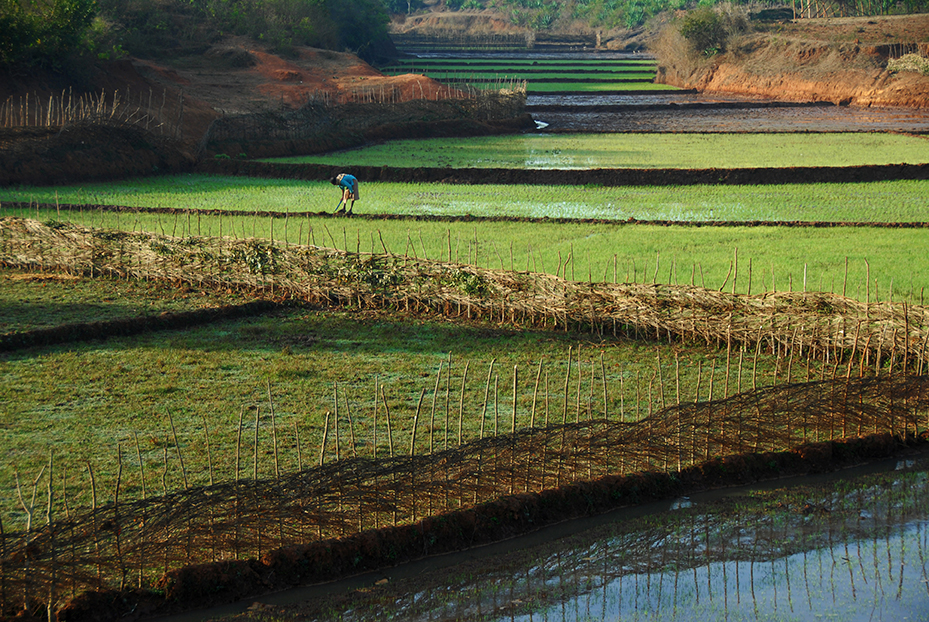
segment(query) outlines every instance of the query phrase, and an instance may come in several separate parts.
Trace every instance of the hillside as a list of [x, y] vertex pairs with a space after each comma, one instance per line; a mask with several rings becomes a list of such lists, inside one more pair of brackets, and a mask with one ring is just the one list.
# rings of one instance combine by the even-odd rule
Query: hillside
[[910, 53], [929, 54], [929, 15], [919, 15], [795, 20], [773, 25], [761, 31], [754, 30], [731, 40], [724, 51], [709, 58], [701, 58], [682, 53], [683, 41], [666, 37], [652, 46], [661, 63], [657, 80], [664, 83], [707, 92], [747, 95], [795, 101], [821, 101], [860, 106], [888, 106], [929, 107], [929, 76], [913, 72], [892, 72], [887, 69], [888, 60]]

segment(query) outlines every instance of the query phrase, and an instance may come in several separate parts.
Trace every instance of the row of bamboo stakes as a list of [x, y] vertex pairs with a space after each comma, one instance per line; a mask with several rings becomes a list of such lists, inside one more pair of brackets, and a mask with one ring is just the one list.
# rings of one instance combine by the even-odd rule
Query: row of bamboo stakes
[[[929, 492], [925, 478], [902, 479], [898, 475], [874, 483], [867, 494], [839, 493], [826, 486], [822, 493], [806, 490], [804, 513], [789, 496], [784, 507], [762, 509], [755, 506], [735, 512], [709, 513], [684, 499], [676, 501], [673, 520], [619, 521], [576, 539], [570, 548], [547, 547], [537, 555], [523, 555], [520, 560], [482, 566], [482, 573], [455, 577], [451, 584], [420, 580], [414, 591], [393, 590], [388, 600], [382, 592], [356, 595], [352, 610], [368, 612], [368, 619], [384, 619], [401, 614], [410, 619], [467, 619], [477, 612], [493, 612], [497, 619], [513, 618], [543, 621], [573, 619], [609, 621], [640, 618], [680, 619], [680, 612], [709, 611], [736, 619], [749, 618], [761, 611], [804, 619], [818, 616], [830, 606], [848, 607], [851, 599], [866, 608], [926, 590], [911, 581], [929, 575], [929, 537], [924, 499]], [[308, 618], [323, 617], [322, 608], [331, 604], [324, 601], [302, 610]], [[539, 599], [539, 595], [553, 593], [559, 597]], [[808, 520], [814, 511], [818, 520]]]
[[[59, 527], [35, 528], [36, 500], [43, 473], [32, 480], [32, 494], [17, 486], [27, 530], [1, 533], [4, 585], [0, 593], [63, 594], [69, 581], [74, 593], [84, 586], [151, 582], [153, 574], [198, 561], [255, 555], [259, 557], [274, 547], [415, 521], [439, 511], [470, 506], [514, 492], [542, 490], [613, 473], [680, 469], [720, 454], [784, 450], [799, 443], [881, 432], [907, 440], [928, 427], [921, 413], [926, 412], [924, 309], [904, 309], [890, 336], [880, 331], [874, 344], [860, 340], [860, 316], [853, 341], [844, 321], [840, 331], [846, 338], [802, 340], [800, 323], [785, 328], [775, 340], [764, 324], [737, 336], [731, 313], [713, 320], [726, 328], [712, 333], [727, 357], [723, 400], [717, 399], [715, 369], [704, 389], [700, 372], [693, 402], [680, 392], [679, 370], [675, 366], [676, 406], [670, 406], [660, 360], [649, 386], [646, 416], [639, 411], [643, 389], [637, 377], [635, 415], [625, 412], [625, 389], [621, 384], [619, 413], [609, 411], [609, 389], [600, 360], [604, 413], [593, 413], [596, 362], [591, 360], [586, 403], [579, 373], [572, 422], [570, 412], [571, 364], [566, 367], [560, 422], [546, 383], [541, 403], [537, 400], [544, 367], [537, 367], [528, 427], [518, 426], [515, 406], [519, 372], [513, 371], [513, 410], [509, 421], [499, 415], [499, 379], [492, 361], [486, 374], [478, 437], [465, 442], [446, 408], [444, 428], [433, 405], [426, 423], [426, 388], [422, 389], [410, 427], [398, 437], [384, 386], [376, 384], [372, 401], [374, 421], [382, 409], [387, 443], [371, 440], [372, 455], [362, 456], [348, 396], [333, 387], [333, 409], [325, 418], [317, 461], [298, 452], [296, 474], [282, 471], [271, 389], [267, 386], [275, 477], [260, 480], [257, 408], [251, 480], [241, 480], [243, 412], [237, 432], [234, 482], [213, 482], [213, 452], [204, 421], [210, 485], [191, 484], [171, 414], [171, 437], [165, 441], [161, 496], [149, 496], [139, 457], [142, 499], [125, 500], [123, 447], [117, 448], [117, 472], [112, 503], [99, 504], [93, 465], [87, 465], [91, 499], [90, 510], [73, 510], [65, 489], [58, 504], [52, 487], [55, 457], [49, 456], [46, 524]], [[1, 222], [0, 251], [4, 265], [85, 271], [88, 256], [97, 273], [188, 281], [202, 278], [204, 265], [187, 262], [182, 241], [146, 234], [111, 235], [70, 225], [6, 218]], [[307, 277], [287, 276], [297, 266], [316, 276], [313, 261], [340, 262], [347, 253], [219, 238], [217, 250], [264, 252], [280, 261], [278, 288], [285, 292]], [[622, 321], [644, 337], [664, 340], [673, 330], [655, 323], [640, 309]], [[769, 387], [756, 387], [757, 356], [768, 350], [785, 365]], [[537, 291], [557, 298], [579, 284], [540, 277]], [[383, 259], [414, 274], [427, 273], [425, 260], [392, 257], [386, 249]], [[359, 299], [319, 282], [318, 299], [350, 304]], [[403, 295], [403, 304], [434, 311], [440, 307], [426, 298]], [[169, 448], [184, 487], [169, 491]], [[450, 374], [446, 372], [445, 398], [440, 397], [441, 368], [431, 399], [451, 401]], [[493, 285], [500, 274], [468, 267], [469, 273]], [[485, 306], [480, 310], [495, 321], [506, 321], [508, 311]], [[752, 359], [752, 390], [742, 391], [746, 359]], [[142, 527], [126, 525], [126, 516], [141, 516]], [[805, 366], [806, 382], [798, 382], [797, 363]], [[65, 519], [55, 519], [53, 507], [65, 506]], [[239, 277], [249, 271], [240, 266], [229, 271]], [[264, 287], [259, 278], [239, 285]], [[67, 531], [70, 540], [49, 543]], [[427, 429], [429, 442], [416, 440]], [[712, 299], [733, 301], [716, 292]], [[163, 566], [147, 563], [162, 558]], [[175, 264], [159, 263], [170, 256]], [[386, 455], [375, 453], [386, 444]], [[701, 387], [709, 398], [701, 402]]]
[[160, 99], [151, 88], [147, 93], [136, 93], [127, 88], [123, 93], [118, 90], [109, 93], [105, 90], [95, 93], [75, 93], [70, 87], [57, 94], [51, 94], [46, 97], [28, 93], [17, 97], [11, 96], [0, 104], [0, 127], [11, 128], [23, 127], [52, 128], [87, 122], [102, 124], [118, 123], [138, 126], [146, 130], [179, 138], [183, 121], [184, 100], [183, 93], [179, 93], [177, 102], [170, 102], [176, 116], [173, 123], [167, 120], [165, 108], [168, 103], [167, 91], [163, 90]]
[[[112, 500], [102, 505], [98, 498], [99, 481], [89, 463], [87, 468], [94, 501], [90, 508], [72, 508], [66, 487], [60, 487], [65, 516], [54, 516], [57, 467], [53, 454], [32, 483], [31, 497], [18, 485], [18, 496], [30, 519], [24, 531], [0, 530], [0, 601], [7, 612], [45, 594], [55, 605], [87, 588], [152, 586], [159, 576], [181, 566], [225, 559], [262, 558], [280, 547], [335, 538], [385, 526], [415, 523], [422, 518], [476, 505], [508, 495], [545, 490], [615, 474], [679, 470], [713, 457], [760, 451], [781, 451], [805, 441], [819, 441], [869, 434], [889, 434], [906, 443], [929, 427], [929, 376], [895, 375], [765, 387], [713, 402], [677, 404], [633, 423], [597, 419], [497, 432], [444, 451], [415, 454], [415, 418], [409, 452], [373, 459], [337, 454], [335, 462], [325, 462], [322, 448], [318, 465], [287, 474], [279, 470], [273, 403], [269, 398], [274, 444], [275, 476], [258, 479], [259, 448], [256, 434], [252, 478], [195, 486], [187, 478], [183, 451], [169, 412], [174, 467], [183, 473], [183, 487], [169, 492], [166, 486], [169, 446], [164, 447], [163, 493], [130, 500], [120, 495], [128, 477], [122, 447], [118, 447]], [[47, 475], [46, 525], [35, 526], [37, 490]], [[235, 461], [239, 470], [242, 426], [240, 422]], [[146, 492], [141, 455], [138, 475]], [[385, 403], [385, 415], [390, 435], [390, 416]]]

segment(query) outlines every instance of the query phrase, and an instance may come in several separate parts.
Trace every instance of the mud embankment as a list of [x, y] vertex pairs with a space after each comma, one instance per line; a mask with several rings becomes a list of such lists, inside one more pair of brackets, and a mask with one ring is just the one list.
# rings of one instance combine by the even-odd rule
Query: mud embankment
[[[661, 62], [655, 82], [711, 93], [720, 93], [778, 99], [783, 101], [828, 102], [841, 105], [929, 108], [929, 76], [907, 72], [894, 73], [885, 69], [891, 49], [887, 46], [852, 43], [826, 43], [784, 39], [768, 35], [757, 35], [743, 40], [727, 52], [711, 59], [699, 61], [677, 60]], [[919, 44], [915, 48], [923, 54], [929, 53], [929, 44]]]
[[[355, 166], [352, 172], [362, 181], [383, 181], [411, 183], [508, 184], [631, 186], [715, 184], [738, 185], [869, 182], [895, 180], [929, 179], [929, 164], [893, 164], [838, 167], [739, 168], [733, 169], [534, 169], [470, 168], [459, 169], [438, 167], [404, 168], [385, 166]], [[217, 175], [232, 175], [265, 178], [307, 180], [327, 180], [341, 170], [339, 166], [320, 164], [288, 164], [226, 159], [214, 159], [200, 162], [198, 172]]]

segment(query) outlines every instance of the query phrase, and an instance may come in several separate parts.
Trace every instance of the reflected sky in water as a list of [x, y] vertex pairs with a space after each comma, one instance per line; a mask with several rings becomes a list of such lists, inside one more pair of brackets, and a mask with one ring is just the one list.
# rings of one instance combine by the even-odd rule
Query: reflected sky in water
[[897, 464], [899, 470], [788, 488], [750, 490], [714, 498], [699, 495], [662, 504], [662, 509], [640, 517], [618, 513], [602, 525], [558, 538], [538, 538], [535, 544], [500, 555], [482, 558], [361, 589], [336, 601], [318, 603], [326, 615], [303, 611], [306, 620], [322, 620], [338, 611], [339, 620], [366, 621], [373, 620], [517, 622], [611, 622], [617, 620], [689, 621], [694, 620], [840, 620], [844, 622], [926, 620], [929, 615], [929, 465], [925, 461]]

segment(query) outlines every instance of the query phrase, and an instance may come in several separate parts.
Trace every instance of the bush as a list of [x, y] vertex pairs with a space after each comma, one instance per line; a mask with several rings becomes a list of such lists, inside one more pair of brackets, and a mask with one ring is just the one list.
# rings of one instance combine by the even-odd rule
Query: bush
[[44, 2], [32, 2], [24, 0], [0, 0], [0, 66], [12, 70], [36, 67], [59, 66], [70, 54], [82, 51], [85, 35], [96, 14], [96, 0], [48, 0]]
[[712, 8], [708, 6], [700, 7], [688, 12], [680, 22], [679, 31], [681, 35], [689, 44], [692, 52], [710, 56], [725, 50], [731, 38], [745, 31], [748, 26], [748, 20], [744, 10], [729, 3], [724, 3]]
[[723, 27], [722, 19], [718, 13], [709, 7], [702, 7], [689, 12], [682, 20], [680, 26], [680, 33], [688, 43], [693, 51], [710, 55], [719, 51], [724, 48], [728, 37]]
[[887, 65], [887, 69], [892, 72], [913, 72], [925, 75], [929, 75], [929, 59], [916, 54], [912, 53], [903, 56], [897, 59], [890, 59]]

